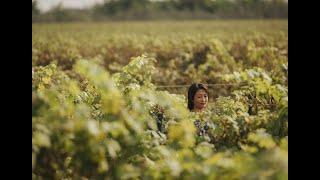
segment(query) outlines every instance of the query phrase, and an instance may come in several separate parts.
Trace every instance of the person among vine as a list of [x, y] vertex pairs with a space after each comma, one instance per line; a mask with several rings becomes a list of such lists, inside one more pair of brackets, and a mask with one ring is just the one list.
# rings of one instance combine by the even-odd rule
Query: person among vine
[[194, 83], [192, 84], [191, 84], [188, 90], [188, 107], [189, 111], [195, 113], [196, 117], [194, 121], [194, 125], [196, 126], [197, 130], [198, 140], [196, 141], [200, 142], [203, 141], [212, 142], [213, 138], [213, 136], [211, 132], [213, 126], [212, 122], [205, 120], [205, 118], [201, 118], [201, 115], [206, 111], [208, 106], [209, 96], [208, 86], [204, 84], [200, 83]]

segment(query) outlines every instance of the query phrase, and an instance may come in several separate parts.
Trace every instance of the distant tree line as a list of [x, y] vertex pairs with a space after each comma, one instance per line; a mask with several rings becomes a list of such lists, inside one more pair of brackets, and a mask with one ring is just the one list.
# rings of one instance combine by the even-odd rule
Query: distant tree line
[[37, 5], [37, 0], [32, 0], [32, 22], [43, 22], [82, 21], [118, 20], [136, 20], [159, 19], [221, 19], [230, 18], [228, 19], [251, 18], [258, 19], [265, 18], [288, 18], [288, 1], [282, 0], [161, 0], [152, 0], [105, 0], [102, 4], [97, 4], [91, 8], [79, 10], [75, 9], [66, 9], [60, 4], [45, 13], [41, 13]]

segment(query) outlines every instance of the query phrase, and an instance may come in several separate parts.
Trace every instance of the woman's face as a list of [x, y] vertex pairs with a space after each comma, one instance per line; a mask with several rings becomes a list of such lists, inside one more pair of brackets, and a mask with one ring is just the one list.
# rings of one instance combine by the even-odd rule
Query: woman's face
[[201, 89], [199, 89], [196, 93], [194, 97], [194, 109], [202, 110], [207, 106], [208, 100], [208, 96], [205, 90]]

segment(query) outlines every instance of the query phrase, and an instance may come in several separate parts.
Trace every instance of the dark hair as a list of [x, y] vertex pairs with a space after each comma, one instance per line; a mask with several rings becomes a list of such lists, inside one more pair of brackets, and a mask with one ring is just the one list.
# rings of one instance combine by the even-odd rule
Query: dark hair
[[196, 93], [199, 89], [203, 89], [207, 94], [209, 97], [208, 89], [207, 85], [200, 83], [194, 83], [189, 87], [188, 92], [188, 108], [190, 111], [193, 110], [194, 106], [194, 97]]

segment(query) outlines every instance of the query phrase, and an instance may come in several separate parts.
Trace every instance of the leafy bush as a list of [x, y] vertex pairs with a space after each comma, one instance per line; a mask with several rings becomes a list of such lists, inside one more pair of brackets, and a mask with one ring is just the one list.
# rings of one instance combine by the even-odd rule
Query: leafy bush
[[[286, 105], [286, 88], [280, 85], [274, 85], [268, 75], [261, 70], [248, 70], [239, 73], [241, 78], [234, 74], [227, 76], [228, 81], [236, 80], [246, 83], [233, 92], [234, 96], [220, 98], [202, 114], [192, 113], [187, 110], [185, 96], [171, 94], [165, 91], [157, 91], [151, 81], [155, 61], [146, 56], [140, 56], [135, 58], [117, 74], [111, 75], [99, 65], [89, 61], [83, 60], [77, 61], [73, 70], [82, 80], [71, 78], [54, 64], [43, 67], [34, 68], [32, 90], [32, 125], [32, 169], [33, 179], [51, 178], [56, 179], [77, 179], [81, 178], [98, 179], [110, 178], [123, 179], [163, 179], [172, 178], [193, 179], [201, 177], [207, 179], [255, 179], [260, 178], [287, 179], [287, 126]], [[255, 113], [250, 113], [251, 102], [248, 98], [248, 94], [255, 94], [255, 99], [259, 98], [262, 102], [256, 102], [257, 109]], [[210, 127], [201, 126], [200, 130], [195, 124], [197, 120], [201, 122], [208, 122]], [[267, 102], [274, 97], [274, 108], [262, 103]], [[276, 125], [281, 127], [274, 131], [274, 121], [282, 122]], [[201, 127], [204, 133], [200, 135]]]

